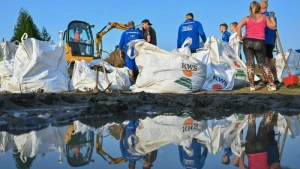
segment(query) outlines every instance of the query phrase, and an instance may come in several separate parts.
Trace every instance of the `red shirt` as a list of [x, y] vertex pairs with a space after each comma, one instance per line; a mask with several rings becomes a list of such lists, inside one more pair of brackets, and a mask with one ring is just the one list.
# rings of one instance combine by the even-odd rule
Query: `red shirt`
[[263, 15], [262, 17], [263, 17], [261, 21], [259, 22], [254, 21], [251, 17], [252, 16], [248, 16], [248, 21], [246, 25], [246, 32], [245, 34], [246, 38], [250, 38], [262, 40], [265, 40], [265, 29], [267, 25], [266, 16]]
[[267, 152], [264, 152], [262, 153], [248, 154], [248, 161], [249, 169], [269, 169], [268, 160], [268, 156]]

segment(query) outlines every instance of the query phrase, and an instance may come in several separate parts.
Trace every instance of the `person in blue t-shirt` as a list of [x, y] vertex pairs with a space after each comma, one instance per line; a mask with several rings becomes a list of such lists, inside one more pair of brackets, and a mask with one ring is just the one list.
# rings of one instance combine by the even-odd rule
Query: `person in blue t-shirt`
[[[272, 30], [267, 27], [265, 29], [265, 36], [266, 54], [266, 63], [273, 75], [275, 84], [279, 84], [278, 78], [277, 75], [276, 68], [272, 61], [273, 57], [273, 51], [275, 47], [276, 41], [276, 34], [275, 30]], [[261, 13], [268, 17], [273, 16], [277, 24], [277, 20], [274, 12], [269, 12], [267, 11], [268, 5], [268, 1], [266, 0], [261, 0], [260, 3], [261, 9]]]
[[195, 139], [193, 139], [190, 149], [186, 148], [189, 152], [188, 154], [182, 145], [178, 146], [179, 150], [179, 154], [180, 160], [181, 163], [184, 168], [193, 169], [202, 169], [204, 166], [208, 152], [208, 151], [207, 147], [205, 147], [201, 155], [201, 143], [197, 142], [199, 141]]
[[[128, 45], [127, 45], [130, 41], [138, 39], [143, 39], [143, 37], [140, 31], [135, 29], [135, 25], [133, 21], [129, 21], [127, 27], [128, 25], [128, 30], [124, 31], [122, 34], [119, 44], [119, 54], [121, 59], [123, 60], [123, 54], [122, 50], [124, 47], [125, 45], [125, 61], [126, 67], [130, 68], [129, 69], [129, 72], [131, 83], [134, 84], [134, 71], [137, 71], [138, 69], [135, 62], [135, 59], [130, 59], [127, 53], [128, 47]], [[131, 50], [131, 56], [135, 55], [134, 54], [134, 50]]]
[[[136, 163], [136, 162], [140, 160], [145, 156], [143, 155], [135, 155], [131, 154], [128, 150], [133, 147], [135, 146], [135, 131], [139, 124], [139, 121], [130, 121], [125, 127], [123, 130], [120, 141], [120, 151], [121, 149], [122, 156], [125, 160], [129, 162], [128, 167], [130, 169], [135, 169]], [[130, 140], [131, 144], [130, 146], [128, 142]]]
[[219, 28], [221, 33], [222, 33], [222, 40], [226, 42], [230, 42], [229, 41], [231, 34], [231, 33], [227, 31], [228, 27], [229, 26], [225, 23], [221, 23]]
[[206, 42], [206, 36], [201, 23], [197, 21], [194, 20], [194, 15], [191, 13], [189, 13], [186, 15], [185, 22], [180, 25], [178, 32], [177, 44], [177, 48], [181, 48], [184, 42], [188, 37], [192, 39], [192, 43], [190, 47], [192, 53], [195, 53], [198, 48], [199, 50], [200, 46], [200, 42], [199, 35], [204, 43]]
[[222, 157], [222, 163], [225, 165], [229, 165], [230, 163], [230, 158], [233, 154], [230, 146], [229, 148], [225, 148], [224, 151], [224, 155]]

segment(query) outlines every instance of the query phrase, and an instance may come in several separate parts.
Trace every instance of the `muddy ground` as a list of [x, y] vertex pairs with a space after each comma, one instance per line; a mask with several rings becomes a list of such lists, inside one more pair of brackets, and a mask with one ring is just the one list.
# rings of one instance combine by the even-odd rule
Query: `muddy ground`
[[166, 114], [170, 113], [179, 115], [185, 112], [190, 113], [197, 119], [219, 118], [229, 116], [233, 113], [264, 113], [270, 110], [278, 111], [283, 114], [291, 115], [300, 113], [300, 88], [288, 89], [284, 87], [275, 92], [269, 92], [264, 88], [254, 92], [249, 92], [247, 88], [230, 91], [202, 91], [191, 94], [158, 94], [122, 92], [98, 93], [89, 92], [51, 93], [36, 93], [22, 94], [0, 93], [0, 131], [7, 130], [15, 131], [21, 129], [28, 129], [42, 128], [50, 124], [55, 125], [64, 125], [78, 119], [91, 119], [84, 121], [88, 121], [96, 126], [103, 120], [106, 122], [130, 119], [135, 118], [140, 118], [151, 115]]

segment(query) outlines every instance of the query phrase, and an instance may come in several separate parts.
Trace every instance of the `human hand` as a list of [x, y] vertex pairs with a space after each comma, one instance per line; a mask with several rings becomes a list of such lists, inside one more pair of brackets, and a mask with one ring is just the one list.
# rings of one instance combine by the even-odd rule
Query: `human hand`
[[274, 19], [275, 15], [275, 12], [271, 11], [270, 13], [269, 11], [269, 15], [270, 19], [272, 16]]

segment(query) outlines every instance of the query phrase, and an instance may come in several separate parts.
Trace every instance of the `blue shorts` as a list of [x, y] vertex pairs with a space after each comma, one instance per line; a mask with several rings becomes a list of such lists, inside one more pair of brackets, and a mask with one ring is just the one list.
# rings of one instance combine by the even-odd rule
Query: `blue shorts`
[[135, 64], [135, 59], [132, 59], [126, 58], [125, 63], [126, 63], [126, 67], [130, 68], [128, 69], [131, 70], [138, 70], [136, 63]]

